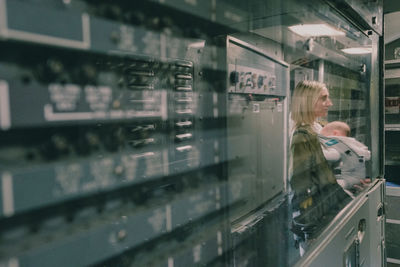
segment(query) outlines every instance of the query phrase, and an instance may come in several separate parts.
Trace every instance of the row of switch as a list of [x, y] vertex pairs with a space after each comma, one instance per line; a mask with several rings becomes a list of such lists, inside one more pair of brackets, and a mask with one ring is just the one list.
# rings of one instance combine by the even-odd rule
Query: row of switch
[[[182, 142], [193, 139], [193, 74], [193, 63], [188, 61], [180, 61], [179, 64], [183, 67], [185, 67], [185, 72], [175, 74], [175, 90], [174, 94], [175, 104], [175, 111], [178, 119], [175, 124], [175, 142]], [[177, 151], [183, 152], [188, 149], [182, 149]]]

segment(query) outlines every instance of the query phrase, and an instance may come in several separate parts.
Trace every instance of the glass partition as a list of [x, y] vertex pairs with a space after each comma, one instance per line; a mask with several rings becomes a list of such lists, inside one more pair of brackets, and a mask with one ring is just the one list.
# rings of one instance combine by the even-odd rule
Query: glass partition
[[[1, 197], [0, 202], [0, 266], [293, 266], [313, 245], [332, 220], [365, 190], [374, 176], [371, 171], [371, 153], [375, 153], [371, 136], [371, 69], [377, 41], [348, 22], [324, 1], [198, 0], [111, 1], [101, 0], [0, 0], [0, 38], [0, 154]], [[351, 259], [356, 248], [351, 246], [345, 254]]]

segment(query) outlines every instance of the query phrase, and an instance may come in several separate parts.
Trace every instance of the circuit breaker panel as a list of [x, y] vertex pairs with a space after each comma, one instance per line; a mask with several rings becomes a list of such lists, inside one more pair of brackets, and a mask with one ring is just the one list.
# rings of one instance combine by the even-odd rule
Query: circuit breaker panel
[[[207, 24], [199, 28], [197, 33], [185, 32], [175, 24], [187, 17], [185, 12], [171, 8], [170, 2], [163, 4], [147, 1], [135, 6], [127, 1], [110, 2], [106, 1], [11, 1], [1, 0], [0, 5], [1, 16], [0, 31], [1, 40], [0, 73], [0, 240], [0, 266], [154, 266], [189, 266], [223, 260], [227, 250], [229, 226], [225, 219], [226, 210], [242, 196], [239, 190], [234, 195], [224, 173], [225, 155], [224, 136], [219, 133], [218, 124], [221, 120], [218, 92], [209, 91], [203, 75], [205, 66], [213, 65], [214, 58], [204, 54], [203, 49], [209, 33], [205, 31]], [[195, 16], [192, 23], [203, 21], [201, 17]], [[221, 21], [215, 31], [227, 26]], [[207, 110], [216, 110], [214, 115]]]
[[[263, 205], [285, 189], [287, 149], [286, 145], [287, 135], [287, 97], [289, 89], [288, 78], [289, 74], [288, 65], [270, 57], [261, 50], [244, 41], [231, 37], [227, 37], [227, 67], [229, 75], [227, 83], [228, 95], [228, 120], [227, 124], [228, 138], [228, 158], [242, 159], [240, 163], [233, 161], [228, 164], [228, 174], [230, 181], [245, 180], [248, 185], [249, 198], [242, 208], [243, 212], [249, 212]], [[239, 212], [233, 219], [246, 215]]]

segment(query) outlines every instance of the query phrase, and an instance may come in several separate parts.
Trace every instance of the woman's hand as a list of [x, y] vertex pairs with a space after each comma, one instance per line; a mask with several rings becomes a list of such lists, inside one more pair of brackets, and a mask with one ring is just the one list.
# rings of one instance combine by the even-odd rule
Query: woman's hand
[[311, 206], [312, 206], [312, 198], [311, 196], [307, 198], [307, 199], [300, 203], [300, 208], [304, 209], [304, 210]]

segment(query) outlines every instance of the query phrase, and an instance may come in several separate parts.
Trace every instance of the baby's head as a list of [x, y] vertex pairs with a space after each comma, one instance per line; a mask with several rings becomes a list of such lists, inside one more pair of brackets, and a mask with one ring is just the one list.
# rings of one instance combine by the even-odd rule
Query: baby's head
[[339, 121], [334, 121], [325, 125], [321, 131], [321, 134], [325, 136], [350, 136], [350, 127], [346, 123]]

